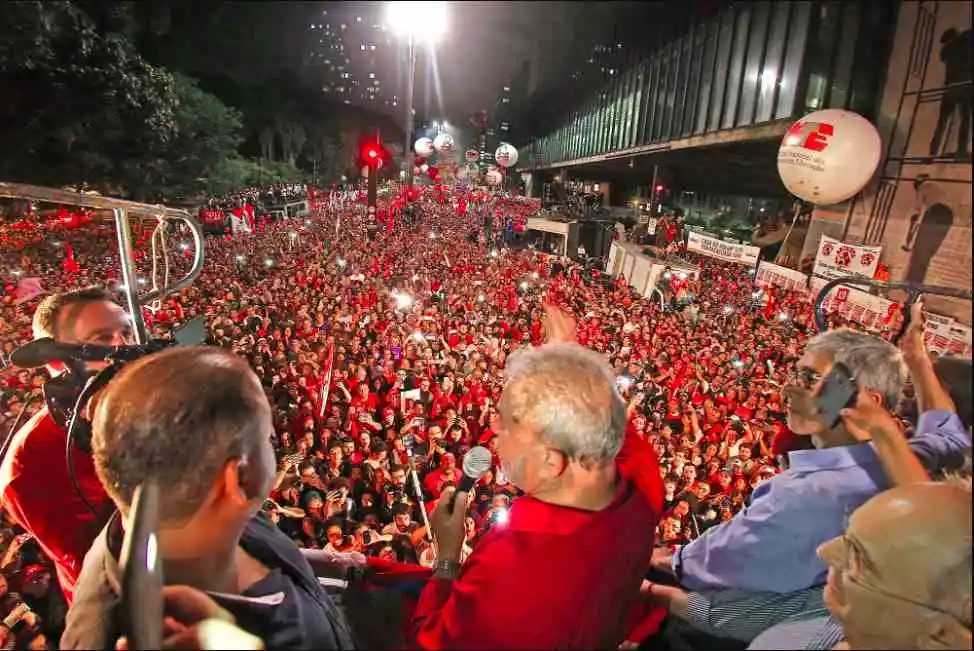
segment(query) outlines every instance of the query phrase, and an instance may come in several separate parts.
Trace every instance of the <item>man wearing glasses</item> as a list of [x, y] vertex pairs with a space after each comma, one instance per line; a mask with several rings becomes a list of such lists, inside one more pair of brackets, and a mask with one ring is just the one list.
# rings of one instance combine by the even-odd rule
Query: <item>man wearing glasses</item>
[[672, 613], [708, 633], [747, 642], [775, 624], [826, 615], [822, 594], [828, 567], [815, 553], [818, 546], [842, 533], [852, 512], [892, 483], [884, 477], [884, 465], [869, 434], [848, 425], [844, 417], [831, 429], [819, 420], [815, 400], [833, 364], [841, 362], [850, 370], [860, 391], [860, 399], [891, 410], [900, 398], [909, 366], [922, 415], [907, 450], [928, 469], [961, 464], [971, 440], [957, 416], [952, 402], [937, 380], [922, 344], [922, 319], [918, 313], [901, 351], [876, 336], [844, 329], [825, 332], [810, 340], [799, 363], [799, 380], [788, 387], [788, 427], [798, 435], [811, 437], [815, 449], [791, 451], [789, 470], [755, 488], [750, 505], [731, 520], [709, 531], [671, 556], [665, 549], [654, 552], [653, 567], [673, 573], [683, 589], [647, 586], [651, 599], [667, 604]]

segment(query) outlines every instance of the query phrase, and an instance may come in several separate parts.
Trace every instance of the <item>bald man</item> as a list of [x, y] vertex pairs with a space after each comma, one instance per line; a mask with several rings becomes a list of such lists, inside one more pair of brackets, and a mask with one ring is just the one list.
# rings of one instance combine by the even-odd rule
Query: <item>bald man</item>
[[824, 600], [832, 617], [787, 624], [769, 629], [752, 642], [751, 649], [823, 649], [834, 648], [861, 649], [971, 649], [972, 614], [971, 588], [972, 576], [972, 506], [970, 482], [924, 483], [895, 488], [877, 495], [854, 512], [844, 535], [821, 544], [817, 554], [830, 566]]

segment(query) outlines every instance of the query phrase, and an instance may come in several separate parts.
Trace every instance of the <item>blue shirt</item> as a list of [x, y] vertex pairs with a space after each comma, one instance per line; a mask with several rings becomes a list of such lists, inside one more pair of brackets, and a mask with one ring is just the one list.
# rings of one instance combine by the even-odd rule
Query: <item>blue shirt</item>
[[[856, 445], [816, 450], [795, 451], [789, 454], [790, 469], [755, 488], [750, 504], [729, 521], [709, 530], [674, 555], [673, 566], [684, 587], [692, 591], [733, 589], [743, 591], [789, 593], [825, 583], [828, 567], [816, 556], [816, 549], [822, 543], [844, 533], [848, 517], [863, 503], [890, 486], [871, 442]], [[910, 441], [911, 448], [927, 469], [945, 465], [960, 465], [972, 440], [955, 413], [929, 410], [920, 416], [917, 433]]]

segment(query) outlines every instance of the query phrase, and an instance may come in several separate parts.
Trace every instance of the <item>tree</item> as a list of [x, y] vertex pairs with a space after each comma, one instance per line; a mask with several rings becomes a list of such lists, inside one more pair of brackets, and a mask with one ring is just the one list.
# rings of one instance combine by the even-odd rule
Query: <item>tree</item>
[[226, 106], [216, 97], [199, 89], [195, 81], [177, 73], [174, 77], [177, 102], [175, 112], [176, 136], [169, 141], [163, 163], [155, 170], [157, 178], [153, 178], [151, 186], [155, 192], [169, 198], [189, 195], [208, 189], [207, 184], [214, 170], [225, 161], [237, 156], [237, 149], [242, 140], [241, 136], [242, 126], [239, 112]]
[[176, 135], [176, 97], [173, 77], [166, 71], [148, 64], [125, 38], [113, 33], [100, 34], [92, 20], [72, 2], [17, 2], [5, 4], [0, 16], [0, 107], [0, 141], [9, 144], [0, 149], [0, 175], [54, 186], [86, 182], [94, 188], [109, 188], [120, 182], [135, 198], [144, 198], [160, 168], [166, 164], [159, 155]]
[[261, 151], [261, 158], [273, 161], [275, 152], [275, 142], [276, 136], [274, 128], [270, 126], [264, 126], [259, 133], [258, 137]]

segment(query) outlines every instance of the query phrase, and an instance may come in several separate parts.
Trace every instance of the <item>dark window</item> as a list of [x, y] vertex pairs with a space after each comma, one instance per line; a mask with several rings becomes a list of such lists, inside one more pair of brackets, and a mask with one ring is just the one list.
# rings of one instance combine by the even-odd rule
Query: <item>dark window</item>
[[702, 62], [699, 101], [696, 119], [695, 134], [700, 134], [706, 131], [710, 105], [713, 103], [712, 92], [715, 86], [714, 79], [715, 59], [717, 52], [717, 42], [720, 31], [720, 20], [712, 20], [707, 27], [707, 39]]
[[831, 77], [833, 57], [839, 41], [839, 20], [842, 5], [834, 0], [817, 5], [815, 11], [817, 12], [813, 36], [809, 44], [806, 74], [808, 85], [804, 101], [804, 111], [807, 113], [825, 108], [831, 83]]
[[752, 18], [750, 34], [742, 84], [739, 113], [736, 120], [737, 127], [753, 124], [756, 101], [762, 73], [762, 67], [769, 21], [771, 13], [771, 5], [767, 2], [757, 2], [752, 12]]
[[700, 95], [701, 72], [706, 50], [705, 46], [708, 27], [705, 23], [696, 26], [693, 36], [693, 59], [690, 69], [690, 74], [687, 88], [686, 105], [681, 136], [690, 136], [693, 132], [698, 105], [698, 99]]
[[694, 53], [693, 42], [693, 34], [689, 33], [682, 41], [679, 71], [674, 96], [674, 110], [671, 124], [669, 128], [671, 139], [677, 139], [682, 133], [682, 126], [684, 114], [688, 107], [687, 97], [690, 78], [691, 58]]
[[796, 106], [796, 94], [803, 72], [802, 67], [808, 36], [811, 12], [814, 5], [810, 2], [791, 3], [791, 13], [787, 35], [784, 63], [779, 83], [779, 94], [774, 117], [780, 119], [791, 117], [799, 112]]
[[827, 104], [829, 108], [847, 108], [851, 92], [852, 74], [855, 58], [856, 43], [859, 32], [859, 25], [860, 7], [858, 2], [844, 2], [842, 6], [842, 14], [840, 23], [841, 35], [834, 67], [834, 72], [830, 95]]
[[735, 124], [741, 85], [744, 61], [747, 48], [748, 36], [752, 12], [750, 7], [744, 6], [738, 10], [735, 22], [735, 28], [734, 39], [728, 71], [728, 77], [726, 91], [726, 98], [721, 125], [722, 129], [732, 128]]
[[660, 62], [660, 79], [656, 94], [655, 108], [653, 118], [652, 142], [657, 142], [661, 140], [663, 119], [665, 104], [665, 100], [671, 74], [671, 67], [672, 63], [670, 52], [666, 51], [663, 55]]
[[759, 93], [754, 123], [760, 123], [772, 120], [774, 103], [778, 88], [782, 67], [785, 44], [787, 36], [789, 14], [794, 3], [784, 2], [779, 2], [774, 4], [763, 67], [759, 81]]
[[708, 122], [707, 131], [713, 132], [720, 130], [720, 122], [725, 102], [725, 91], [727, 87], [728, 64], [731, 54], [731, 49], [734, 38], [734, 30], [735, 14], [734, 10], [729, 10], [721, 17], [721, 25], [716, 59], [717, 63], [713, 84], [713, 91], [711, 95], [710, 114]]

